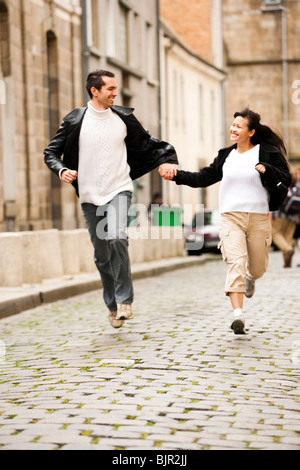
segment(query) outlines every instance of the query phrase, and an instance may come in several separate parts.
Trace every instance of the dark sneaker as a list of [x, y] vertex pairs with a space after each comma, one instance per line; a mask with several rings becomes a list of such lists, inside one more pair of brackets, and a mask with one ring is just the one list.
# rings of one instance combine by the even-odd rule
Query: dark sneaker
[[292, 259], [294, 254], [294, 250], [290, 250], [292, 251], [285, 252], [283, 253], [284, 263], [284, 268], [290, 268], [292, 264]]
[[255, 281], [247, 277], [246, 276], [245, 285], [245, 295], [247, 298], [251, 298], [254, 294], [255, 290]]
[[238, 318], [234, 320], [231, 326], [232, 331], [233, 329], [234, 334], [238, 334], [243, 335], [241, 334], [246, 334], [245, 327], [245, 323], [244, 319], [240, 318]]

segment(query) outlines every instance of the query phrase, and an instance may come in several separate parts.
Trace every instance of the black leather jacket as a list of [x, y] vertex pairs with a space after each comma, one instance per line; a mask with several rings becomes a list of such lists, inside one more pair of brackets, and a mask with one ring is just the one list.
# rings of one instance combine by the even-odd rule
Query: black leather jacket
[[[269, 194], [269, 207], [270, 211], [277, 210], [280, 206], [284, 199], [291, 183], [291, 175], [286, 161], [281, 154], [277, 147], [269, 144], [260, 144], [259, 163], [263, 164], [266, 168], [266, 172], [260, 175], [262, 184], [267, 190]], [[182, 184], [194, 187], [206, 187], [221, 181], [223, 174], [223, 166], [227, 157], [236, 146], [236, 144], [230, 147], [221, 149], [218, 155], [210, 165], [202, 169], [198, 172], [191, 172], [178, 170], [177, 175], [173, 179], [178, 185]]]
[[[138, 178], [156, 168], [163, 163], [179, 164], [174, 147], [166, 142], [158, 140], [151, 136], [141, 125], [133, 114], [133, 108], [129, 108], [120, 106], [115, 106], [111, 108], [124, 122], [127, 128], [127, 135], [125, 142], [127, 149], [127, 160], [130, 167], [130, 175], [133, 180]], [[82, 123], [87, 107], [73, 109], [63, 120], [56, 134], [44, 151], [44, 160], [46, 164], [57, 176], [62, 168], [66, 168], [78, 171], [79, 151], [79, 137]], [[75, 188], [78, 196], [78, 188], [77, 179], [72, 183]]]

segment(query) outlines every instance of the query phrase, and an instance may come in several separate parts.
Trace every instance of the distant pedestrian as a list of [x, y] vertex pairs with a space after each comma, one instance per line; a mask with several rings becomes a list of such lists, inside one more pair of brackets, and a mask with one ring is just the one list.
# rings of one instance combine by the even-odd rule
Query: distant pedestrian
[[282, 251], [284, 263], [284, 268], [290, 268], [292, 265], [292, 259], [294, 254], [295, 234], [300, 215], [300, 186], [298, 189], [296, 178], [292, 176], [292, 184], [289, 189], [287, 197], [279, 209], [280, 210], [272, 212], [272, 236], [274, 244]]
[[148, 207], [148, 216], [149, 220], [152, 225], [156, 225], [156, 218], [153, 212], [153, 206], [156, 208], [161, 206], [165, 203], [163, 203], [163, 199], [161, 193], [157, 192], [155, 193], [154, 193], [151, 201]]
[[[64, 119], [56, 134], [44, 151], [45, 161], [48, 167], [64, 181], [73, 185], [79, 198], [94, 249], [94, 259], [102, 280], [104, 301], [108, 308], [110, 324], [116, 328], [122, 327], [125, 319], [132, 318], [133, 289], [126, 230], [128, 212], [133, 190], [132, 180], [138, 178], [156, 168], [172, 176], [174, 169], [173, 165], [178, 163], [175, 149], [169, 144], [151, 137], [134, 116], [132, 108], [113, 105], [117, 94], [117, 86], [114, 74], [108, 71], [97, 70], [88, 74], [86, 86], [90, 99], [86, 107], [78, 108], [70, 112]], [[63, 161], [60, 157], [64, 154]]]
[[[300, 214], [299, 216], [294, 236], [295, 242], [296, 247], [299, 249], [300, 230]], [[296, 170], [295, 176], [296, 178], [296, 186], [300, 191], [300, 169], [299, 166]], [[300, 267], [300, 264], [297, 264], [297, 267]]]
[[206, 187], [221, 181], [219, 196], [219, 207], [222, 217], [220, 232], [220, 249], [228, 267], [225, 289], [225, 293], [229, 296], [233, 309], [233, 320], [231, 327], [235, 334], [245, 334], [245, 318], [243, 312], [243, 303], [244, 295], [249, 298], [253, 296], [255, 287], [255, 280], [263, 276], [267, 268], [268, 262], [268, 253], [271, 242], [271, 225], [269, 212], [279, 208], [283, 198], [281, 189], [290, 185], [291, 179], [287, 162], [285, 145], [281, 138], [267, 126], [261, 124], [260, 115], [247, 108], [234, 114], [234, 120], [230, 130], [231, 140], [235, 144], [228, 148], [221, 149], [211, 165], [204, 168], [199, 172], [175, 171], [175, 176], [171, 177], [166, 174], [165, 179], [173, 179], [178, 185], [183, 184], [193, 187]]

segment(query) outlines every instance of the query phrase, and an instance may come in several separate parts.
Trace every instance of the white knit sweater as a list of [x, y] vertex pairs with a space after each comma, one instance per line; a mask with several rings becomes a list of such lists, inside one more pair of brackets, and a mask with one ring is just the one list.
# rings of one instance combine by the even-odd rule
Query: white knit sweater
[[237, 150], [233, 149], [227, 158], [223, 166], [223, 176], [219, 193], [219, 208], [221, 213], [230, 212], [269, 213], [268, 198], [268, 194], [266, 189], [262, 185], [259, 172], [254, 168], [259, 162], [259, 145], [256, 145], [255, 147], [241, 154]]
[[97, 111], [89, 102], [88, 107], [83, 120], [79, 140], [79, 153], [78, 182], [80, 203], [91, 203], [95, 205], [103, 205], [110, 201], [114, 196], [123, 191], [133, 191], [133, 184], [129, 174], [130, 168], [127, 162], [127, 155], [126, 146], [124, 141], [127, 134], [126, 126], [120, 117], [109, 108], [104, 111]]

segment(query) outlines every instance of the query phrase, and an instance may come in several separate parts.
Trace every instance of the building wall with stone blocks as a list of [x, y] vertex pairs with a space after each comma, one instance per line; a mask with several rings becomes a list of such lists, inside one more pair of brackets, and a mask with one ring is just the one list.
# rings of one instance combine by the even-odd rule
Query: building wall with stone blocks
[[[158, 26], [158, 9], [157, 0], [142, 1], [138, 0], [90, 0], [83, 3], [83, 47], [84, 51], [83, 72], [84, 77], [92, 70], [99, 68], [109, 70], [115, 73], [118, 89], [118, 96], [114, 104], [132, 107], [135, 109], [134, 114], [144, 127], [156, 138], [160, 138], [160, 110]], [[161, 190], [161, 178], [155, 169], [151, 174], [145, 175], [135, 183], [134, 201], [149, 206], [152, 194]], [[87, 94], [84, 99], [88, 99]]]
[[[213, 0], [207, 1], [161, 0], [160, 5], [161, 27], [161, 87], [163, 99], [162, 104], [162, 124], [164, 139], [171, 140], [178, 152], [180, 168], [190, 171], [197, 171], [210, 164], [220, 148], [224, 146], [224, 119], [223, 82], [226, 77], [223, 70], [223, 56], [221, 20], [222, 12], [221, 2]], [[191, 223], [200, 203], [211, 209], [218, 207], [218, 185], [214, 185], [208, 188], [190, 188], [186, 186], [177, 186], [164, 181], [164, 192], [170, 204], [178, 204], [184, 208], [184, 215], [185, 223]]]
[[[70, 229], [83, 226], [84, 222], [74, 189], [58, 180], [57, 176], [49, 172], [43, 161], [43, 151], [59, 126], [63, 117], [73, 108], [85, 105], [88, 99], [84, 86], [87, 73], [96, 68], [112, 70], [116, 76], [119, 94], [116, 104], [134, 107], [136, 116], [153, 136], [160, 138], [160, 124], [158, 36], [158, 4], [156, 0], [140, 1], [136, 0], [0, 0], [0, 102], [0, 231], [36, 230], [53, 228]], [[152, 191], [161, 190], [161, 180], [156, 171], [135, 183], [136, 190], [135, 195], [138, 202], [149, 205]]]
[[296, 0], [284, 0], [276, 2], [271, 2], [260, 0], [223, 0], [223, 25], [225, 49], [225, 66], [228, 73], [226, 84], [226, 107], [227, 111], [226, 120], [228, 129], [232, 121], [234, 112], [248, 105], [253, 109], [261, 114], [262, 122], [270, 126], [284, 137], [288, 147], [288, 155], [293, 167], [300, 158], [300, 106], [299, 102], [300, 74], [300, 2]]
[[0, 0], [1, 31], [0, 36], [1, 45], [0, 80], [4, 88], [5, 103], [0, 105], [0, 231], [36, 230], [50, 228], [55, 224], [52, 200], [56, 200], [63, 215], [65, 229], [77, 226], [76, 202], [72, 189], [62, 186], [59, 190], [43, 160], [43, 150], [59, 124], [62, 117], [71, 109], [82, 104], [81, 39], [81, 13], [80, 0], [47, 1], [41, 0]]
[[[97, 278], [99, 277], [94, 261], [93, 247], [86, 229], [59, 230], [55, 229], [28, 231], [9, 233], [0, 233], [0, 286], [8, 288], [31, 284], [37, 284], [50, 279], [70, 279], [70, 276], [91, 273], [95, 273]], [[156, 227], [144, 226], [143, 228], [131, 227], [128, 230], [130, 260], [133, 265], [166, 258], [179, 257], [184, 253], [185, 245], [184, 231], [181, 226], [173, 227]]]

